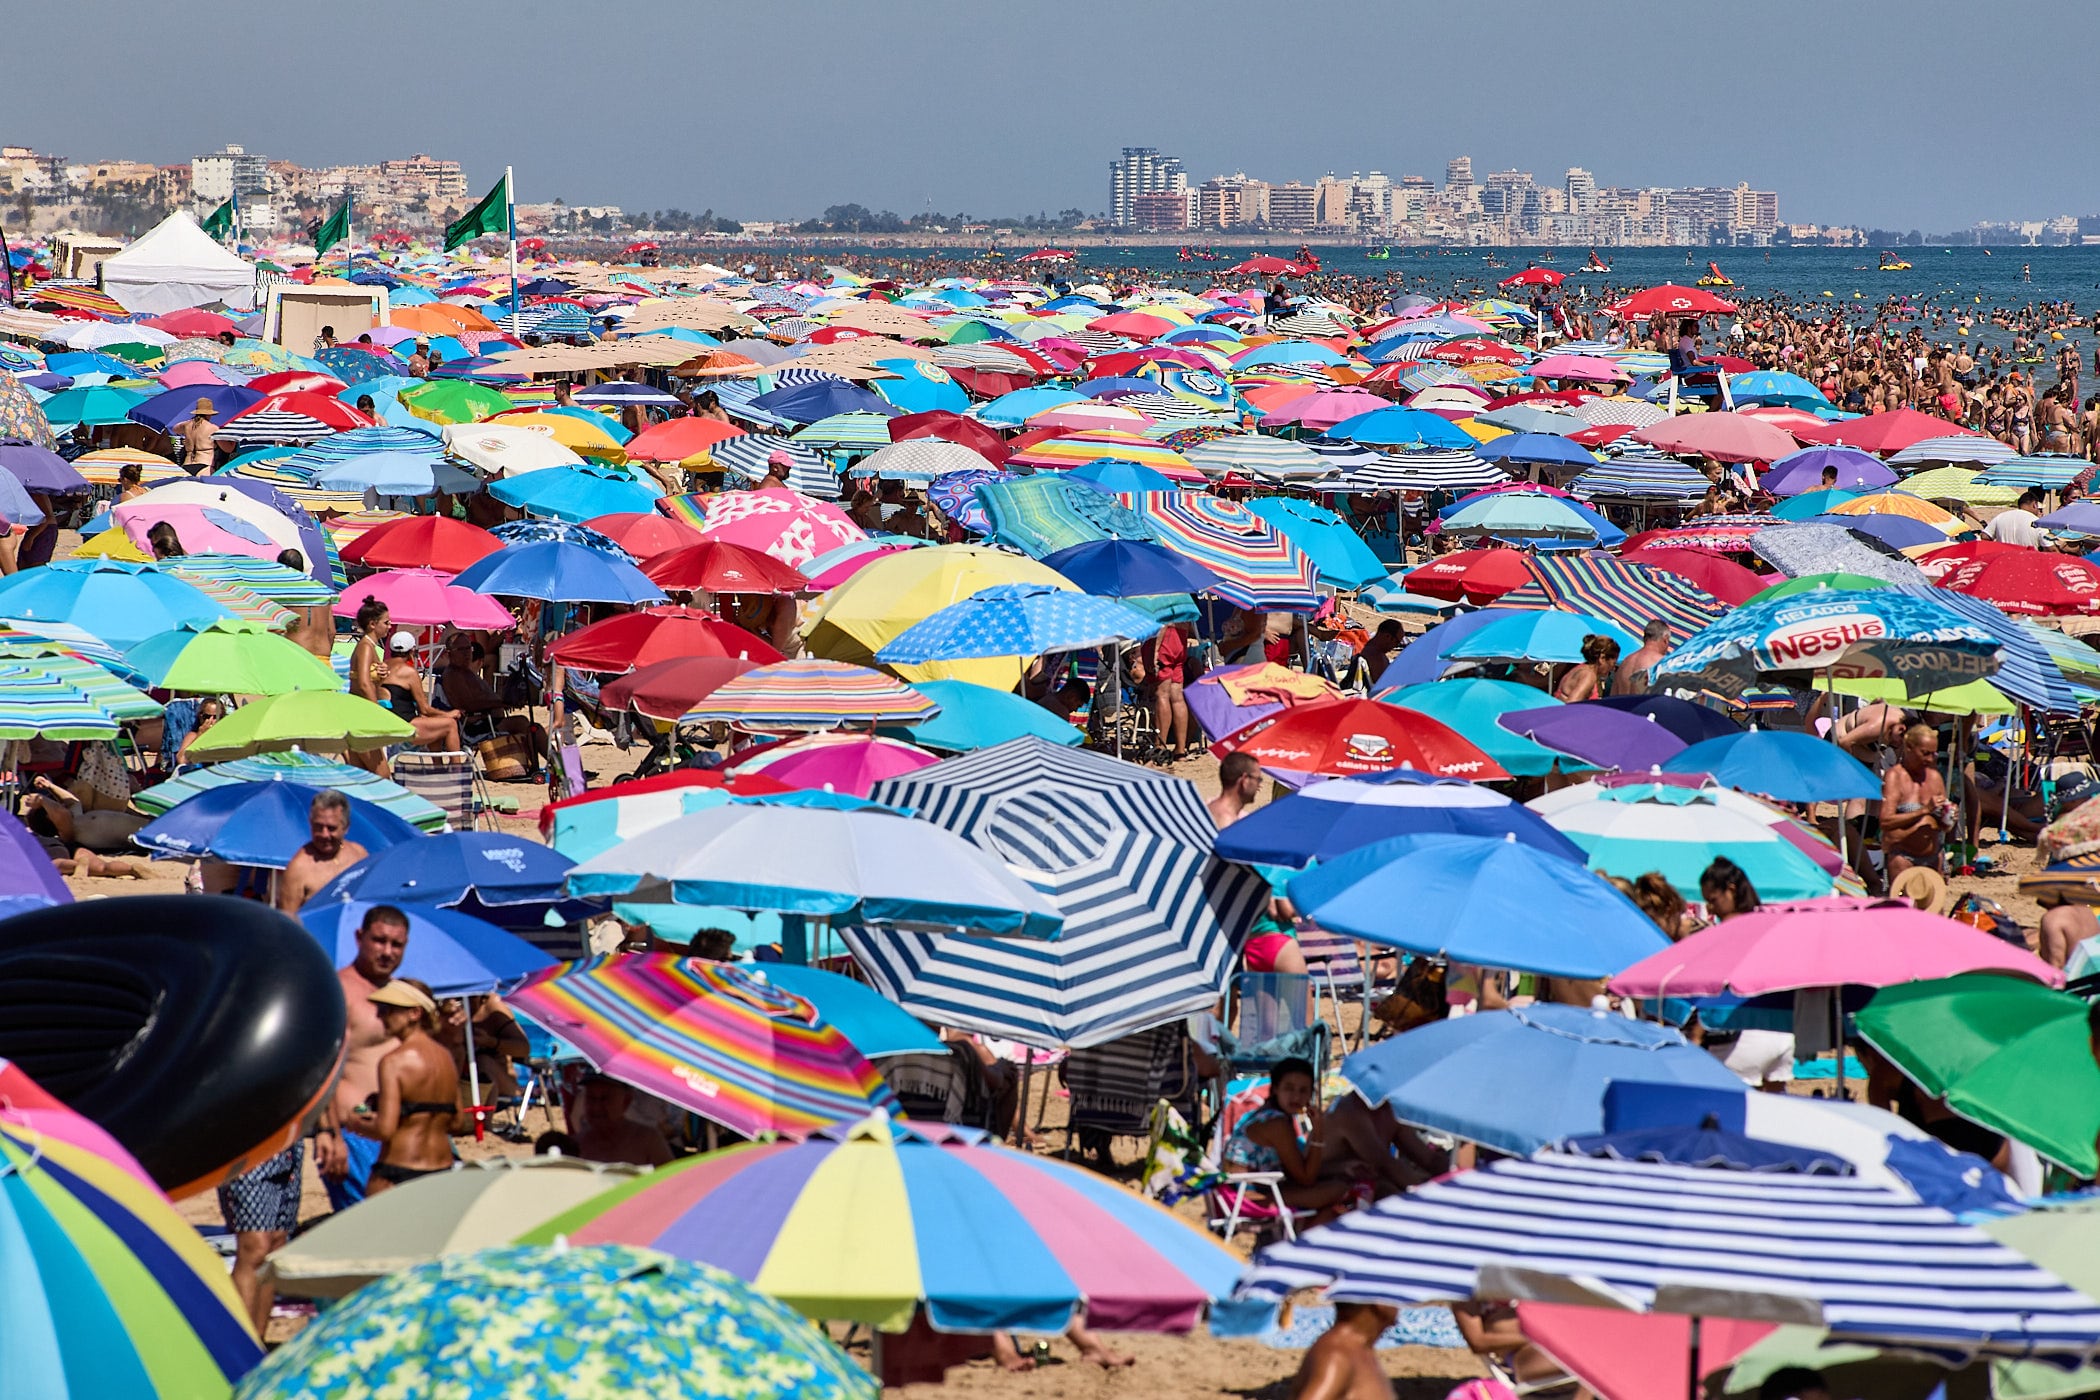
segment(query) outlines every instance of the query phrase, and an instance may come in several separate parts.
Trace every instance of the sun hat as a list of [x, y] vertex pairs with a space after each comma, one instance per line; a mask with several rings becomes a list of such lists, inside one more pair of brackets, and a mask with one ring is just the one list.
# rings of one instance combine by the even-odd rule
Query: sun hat
[[420, 1010], [426, 1013], [435, 1013], [437, 1009], [434, 999], [417, 987], [401, 979], [393, 979], [370, 993], [368, 999], [373, 1004]]
[[214, 417], [217, 413], [216, 406], [210, 398], [200, 396], [193, 411], [193, 416]]

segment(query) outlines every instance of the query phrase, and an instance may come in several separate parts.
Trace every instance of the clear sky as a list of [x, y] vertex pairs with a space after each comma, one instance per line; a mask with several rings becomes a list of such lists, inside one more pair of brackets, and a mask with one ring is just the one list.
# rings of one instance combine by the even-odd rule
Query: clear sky
[[741, 218], [804, 217], [834, 203], [992, 215], [1106, 207], [1106, 163], [1127, 143], [1181, 155], [1193, 180], [1237, 170], [1275, 181], [1360, 169], [1441, 176], [1449, 155], [1471, 154], [1476, 175], [1516, 166], [1549, 183], [1582, 164], [1604, 185], [1750, 184], [1780, 192], [1782, 219], [1944, 230], [1978, 220], [2100, 212], [2100, 89], [2088, 71], [2100, 44], [2100, 7], [2085, 0], [1764, 0], [1730, 5], [1642, 0], [1349, 0], [667, 0], [663, 3], [232, 0], [72, 0], [55, 7], [10, 6], [6, 44], [31, 61], [7, 63], [0, 140], [72, 156], [179, 161], [229, 142], [311, 166], [425, 152], [461, 159], [477, 189], [514, 164], [519, 199], [714, 210]]

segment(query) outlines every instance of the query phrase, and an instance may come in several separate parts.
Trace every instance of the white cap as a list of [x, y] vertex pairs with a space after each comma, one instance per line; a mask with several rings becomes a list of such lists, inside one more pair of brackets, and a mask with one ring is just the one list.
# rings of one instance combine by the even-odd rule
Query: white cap
[[394, 631], [389, 640], [389, 652], [413, 652], [416, 647], [416, 639], [414, 634], [407, 630], [403, 629]]

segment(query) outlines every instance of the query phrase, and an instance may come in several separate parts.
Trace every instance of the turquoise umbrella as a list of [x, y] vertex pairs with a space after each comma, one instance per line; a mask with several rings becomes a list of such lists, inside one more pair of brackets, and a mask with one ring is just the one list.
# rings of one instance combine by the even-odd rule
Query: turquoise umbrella
[[628, 512], [647, 513], [653, 511], [658, 495], [624, 472], [591, 466], [566, 466], [537, 471], [499, 481], [489, 487], [490, 496], [535, 515], [578, 523], [605, 515]]
[[878, 733], [905, 740], [921, 747], [943, 752], [966, 752], [1032, 736], [1065, 746], [1077, 746], [1084, 741], [1084, 731], [1072, 722], [1013, 693], [956, 679], [916, 682], [913, 688], [942, 707], [934, 718], [909, 727], [879, 728]]
[[1552, 703], [1540, 689], [1513, 682], [1473, 678], [1456, 678], [1401, 687], [1378, 696], [1384, 702], [1429, 715], [1455, 730], [1500, 763], [1508, 772], [1521, 777], [1538, 776], [1552, 771], [1557, 764], [1564, 772], [1589, 766], [1506, 729], [1497, 722], [1501, 715]]
[[1835, 506], [1856, 498], [1863, 493], [1839, 488], [1818, 488], [1782, 501], [1775, 505], [1770, 513], [1779, 519], [1797, 522], [1820, 516], [1832, 510]]
[[1268, 522], [1312, 559], [1322, 579], [1341, 588], [1357, 588], [1389, 578], [1387, 567], [1370, 548], [1366, 541], [1334, 511], [1299, 498], [1276, 496], [1251, 501], [1248, 508]]
[[1593, 635], [1605, 635], [1617, 644], [1622, 655], [1629, 655], [1641, 646], [1640, 639], [1618, 625], [1598, 616], [1549, 609], [1529, 610], [1509, 609], [1493, 621], [1481, 626], [1437, 653], [1450, 660], [1481, 660], [1567, 663], [1581, 661], [1584, 638]]
[[41, 405], [46, 418], [54, 427], [69, 427], [77, 425], [100, 426], [126, 423], [131, 409], [146, 400], [147, 395], [107, 386], [70, 388], [53, 395]]

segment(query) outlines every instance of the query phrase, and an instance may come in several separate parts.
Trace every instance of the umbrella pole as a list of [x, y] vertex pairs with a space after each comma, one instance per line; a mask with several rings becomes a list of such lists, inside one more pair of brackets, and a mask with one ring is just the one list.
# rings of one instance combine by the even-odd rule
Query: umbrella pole
[[1024, 1045], [1023, 1069], [1013, 1132], [1013, 1143], [1017, 1149], [1025, 1143], [1029, 1108], [1033, 1061], [1032, 1050]]
[[1700, 1357], [1701, 1343], [1701, 1318], [1695, 1315], [1690, 1318], [1690, 1329], [1688, 1353], [1688, 1400], [1700, 1400], [1702, 1394]]
[[482, 1111], [480, 1082], [478, 1076], [478, 1063], [475, 1049], [473, 1023], [473, 1010], [470, 997], [463, 995], [461, 1001], [466, 1016], [463, 1026], [469, 1084], [469, 1098], [473, 1116], [475, 1137], [478, 1142], [483, 1136], [484, 1116]]

